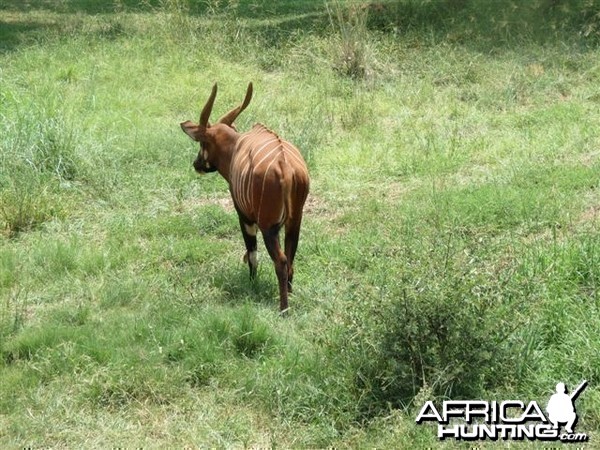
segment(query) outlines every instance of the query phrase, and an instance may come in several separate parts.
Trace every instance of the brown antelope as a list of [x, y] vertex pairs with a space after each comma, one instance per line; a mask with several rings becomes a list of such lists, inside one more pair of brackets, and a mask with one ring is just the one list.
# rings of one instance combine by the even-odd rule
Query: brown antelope
[[[288, 310], [288, 292], [292, 292], [293, 262], [297, 248], [304, 204], [309, 190], [309, 177], [306, 164], [298, 149], [261, 124], [257, 124], [248, 132], [239, 134], [232, 123], [248, 105], [252, 96], [252, 83], [249, 83], [243, 103], [226, 114], [213, 125], [208, 122], [217, 92], [217, 84], [213, 86], [211, 94], [201, 113], [199, 124], [188, 121], [181, 123], [182, 130], [200, 145], [200, 152], [192, 165], [199, 174], [217, 171], [226, 179], [237, 212], [246, 248], [244, 259], [248, 264], [251, 278], [256, 277], [257, 265], [257, 228], [261, 231], [268, 252], [274, 263], [279, 285], [281, 312]], [[280, 249], [279, 230], [285, 226], [285, 253]]]

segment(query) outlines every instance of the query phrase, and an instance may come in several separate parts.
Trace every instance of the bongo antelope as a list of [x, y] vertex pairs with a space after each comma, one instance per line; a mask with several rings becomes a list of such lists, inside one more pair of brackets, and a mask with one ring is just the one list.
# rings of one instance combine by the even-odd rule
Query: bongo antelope
[[[253, 88], [250, 82], [243, 103], [226, 114], [215, 125], [208, 122], [217, 92], [217, 84], [213, 86], [211, 94], [201, 113], [198, 124], [188, 121], [181, 123], [181, 127], [185, 133], [200, 144], [200, 150], [193, 164], [199, 174], [217, 171], [226, 179], [237, 212], [246, 249], [244, 260], [248, 263], [251, 279], [257, 275], [257, 230], [261, 231], [265, 245], [274, 264], [279, 284], [280, 308], [282, 312], [288, 310], [288, 293], [292, 291], [293, 264], [298, 242], [304, 204], [309, 191], [309, 177], [306, 164], [298, 149], [261, 124], [257, 124], [247, 133], [238, 133], [233, 123], [238, 116], [248, 105], [252, 97]], [[285, 251], [280, 248], [279, 231], [283, 226], [285, 230]]]

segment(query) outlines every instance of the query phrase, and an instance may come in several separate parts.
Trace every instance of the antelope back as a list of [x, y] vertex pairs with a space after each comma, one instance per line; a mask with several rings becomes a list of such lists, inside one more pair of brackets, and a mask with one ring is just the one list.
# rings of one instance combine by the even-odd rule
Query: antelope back
[[257, 223], [261, 231], [274, 226], [280, 226], [295, 215], [301, 215], [301, 211], [308, 192], [309, 182], [307, 166], [298, 149], [261, 124], [256, 124], [250, 131], [241, 135], [237, 142], [230, 170], [230, 189], [236, 207], [248, 223]]

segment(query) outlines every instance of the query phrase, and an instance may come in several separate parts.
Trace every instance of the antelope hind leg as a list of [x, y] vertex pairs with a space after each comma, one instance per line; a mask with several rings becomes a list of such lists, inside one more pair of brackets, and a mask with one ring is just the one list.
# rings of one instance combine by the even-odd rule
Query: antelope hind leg
[[263, 232], [264, 242], [270, 256], [274, 263], [279, 285], [280, 301], [280, 310], [283, 314], [288, 308], [288, 265], [287, 258], [281, 249], [279, 241], [279, 227], [274, 227]]

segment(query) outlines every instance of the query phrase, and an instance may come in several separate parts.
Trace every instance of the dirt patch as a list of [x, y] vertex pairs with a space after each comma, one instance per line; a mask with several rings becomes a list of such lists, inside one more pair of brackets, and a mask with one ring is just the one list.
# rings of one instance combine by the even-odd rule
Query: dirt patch
[[230, 213], [235, 212], [235, 210], [232, 199], [229, 196], [225, 197], [218, 197], [214, 197], [202, 198], [190, 198], [186, 199], [181, 202], [181, 208], [182, 212], [191, 211], [209, 205], [217, 205], [224, 209], [226, 212]]
[[590, 151], [592, 152], [587, 152], [580, 155], [580, 161], [584, 166], [589, 167], [593, 166], [598, 160], [600, 156], [600, 151]]
[[325, 202], [325, 200], [316, 194], [310, 193], [308, 196], [304, 206], [304, 213], [310, 215], [336, 215], [332, 210], [330, 206]]
[[600, 204], [596, 204], [587, 208], [579, 217], [577, 222], [580, 223], [586, 223], [595, 222], [598, 218], [600, 214]]

